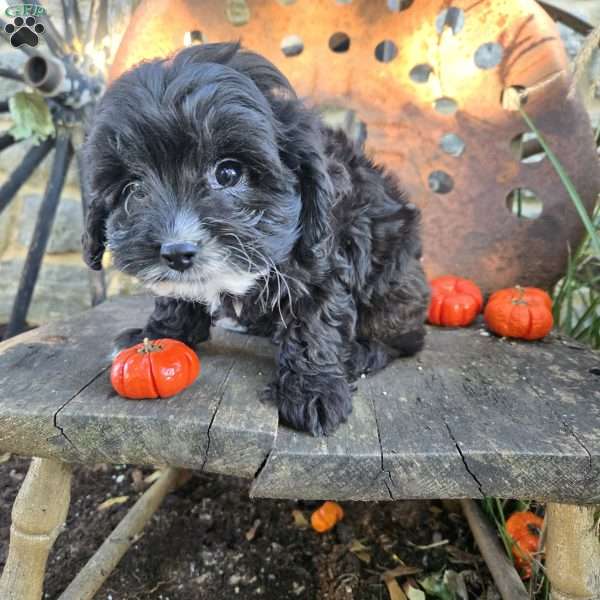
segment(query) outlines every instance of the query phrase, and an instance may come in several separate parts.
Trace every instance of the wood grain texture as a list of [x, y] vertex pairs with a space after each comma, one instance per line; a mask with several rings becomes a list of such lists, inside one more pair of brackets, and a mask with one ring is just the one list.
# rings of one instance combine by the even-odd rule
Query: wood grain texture
[[460, 330], [429, 329], [426, 348], [417, 358], [397, 360], [382, 372], [358, 380], [351, 419], [330, 437], [316, 438], [278, 426], [275, 407], [260, 401], [261, 392], [274, 375], [274, 348], [268, 341], [214, 329], [212, 341], [201, 348], [202, 373], [197, 383], [170, 400], [124, 401], [112, 391], [108, 378], [109, 355], [113, 337], [124, 328], [141, 325], [152, 308], [147, 298], [129, 298], [103, 304], [64, 323], [44, 327], [0, 344], [0, 451], [58, 458], [65, 461], [164, 464], [254, 478], [253, 496], [378, 500], [404, 498], [455, 498], [491, 495], [586, 503], [600, 499], [600, 355], [557, 336], [535, 343], [502, 340], [485, 334], [480, 325]]
[[[537, 343], [503, 340], [489, 335], [478, 325], [468, 329], [429, 329], [426, 348], [417, 358], [398, 360], [381, 372], [360, 380], [354, 403], [355, 413], [368, 414], [368, 404], [372, 403], [382, 459], [378, 469], [374, 461], [366, 472], [347, 468], [348, 456], [331, 451], [329, 440], [312, 440], [305, 435], [281, 429], [274, 449], [254, 484], [252, 493], [257, 496], [381, 500], [380, 488], [368, 485], [383, 473], [390, 498], [456, 498], [486, 495], [593, 503], [600, 493], [599, 460], [600, 456], [600, 355], [556, 336]], [[331, 436], [335, 441], [353, 428], [352, 422]], [[348, 453], [357, 455], [352, 467], [364, 462], [364, 454], [349, 448]], [[303, 475], [301, 465], [307, 466]]]
[[[391, 418], [397, 428], [403, 397], [408, 405], [409, 423], [415, 414], [425, 412], [433, 435], [428, 430], [426, 439], [444, 445], [441, 436], [445, 427], [449, 446], [455, 453], [448, 455], [446, 467], [431, 468], [440, 446], [434, 445], [435, 457], [426, 457], [412, 469], [398, 469], [398, 478], [401, 482], [402, 473], [411, 472], [424, 498], [430, 491], [421, 482], [429, 482], [431, 473], [435, 482], [429, 497], [466, 495], [472, 497], [483, 495], [524, 498], [534, 496], [541, 499], [558, 497], [580, 499], [586, 485], [597, 485], [589, 477], [589, 458], [584, 448], [565, 426], [559, 416], [567, 399], [564, 381], [573, 364], [570, 352], [558, 342], [531, 343], [503, 340], [485, 334], [481, 328], [457, 330], [430, 329], [426, 350], [414, 361], [396, 361], [396, 377], [385, 371], [373, 378], [371, 385], [392, 390], [394, 380], [399, 392], [388, 394], [388, 399], [395, 402], [384, 416], [382, 396], [375, 395], [381, 428], [386, 428], [386, 416]], [[582, 386], [575, 392], [580, 405], [586, 405], [590, 411], [599, 400], [600, 389], [594, 376], [581, 365], [578, 370]], [[392, 435], [384, 447], [385, 458], [393, 465], [412, 458], [413, 452], [406, 452], [401, 435]], [[459, 491], [455, 484], [461, 480], [455, 468], [449, 471], [449, 464], [458, 465], [457, 458], [463, 463], [463, 473], [471, 478], [470, 486], [462, 480]], [[557, 392], [540, 393], [538, 387], [550, 377]], [[397, 486], [402, 496], [413, 495], [405, 486]], [[588, 351], [587, 361], [598, 361], [598, 356]], [[427, 447], [421, 442], [421, 451], [427, 453]], [[554, 364], [552, 376], [549, 362]], [[405, 389], [404, 382], [412, 382]], [[600, 428], [600, 420], [593, 427]]]
[[40, 458], [34, 458], [17, 496], [12, 511], [9, 548], [5, 566], [0, 579], [0, 597], [4, 600], [40, 600], [43, 595], [44, 576], [49, 553], [56, 539], [63, 529], [70, 503], [72, 470], [70, 465], [57, 461]]
[[227, 384], [223, 386], [223, 390], [216, 413], [209, 430], [206, 460], [202, 468], [207, 471], [252, 478], [270, 451], [274, 443], [278, 424], [278, 416], [274, 406], [261, 401], [262, 392], [274, 376], [275, 370], [274, 346], [267, 339], [231, 334], [227, 334], [238, 341], [235, 347], [232, 340], [227, 350], [235, 356], [235, 361], [228, 373]]
[[64, 323], [53, 324], [14, 338], [0, 346], [0, 381], [3, 387], [0, 402], [0, 449], [20, 454], [55, 457], [66, 461], [90, 463], [96, 462], [158, 464], [201, 469], [251, 477], [261, 465], [273, 444], [277, 428], [276, 407], [259, 403], [259, 397], [274, 370], [273, 349], [267, 341], [214, 328], [211, 341], [201, 348], [201, 375], [193, 385], [175, 397], [166, 400], [128, 401], [119, 397], [110, 386], [109, 373], [113, 338], [124, 328], [142, 326], [152, 309], [152, 299], [136, 296], [105, 303]]
[[548, 503], [546, 510], [546, 571], [552, 587], [551, 600], [576, 600], [600, 598], [600, 542], [598, 538], [597, 512], [598, 506], [580, 506]]
[[84, 462], [100, 461], [118, 463], [166, 464], [178, 467], [202, 469], [250, 477], [258, 468], [272, 446], [277, 427], [277, 415], [274, 406], [263, 406], [257, 399], [267, 380], [258, 373], [267, 370], [273, 361], [258, 358], [246, 349], [254, 339], [214, 328], [211, 341], [201, 347], [201, 375], [194, 384], [176, 396], [162, 400], [125, 401], [113, 391], [107, 375], [99, 377], [68, 403], [57, 415], [57, 423], [79, 451]]
[[108, 373], [104, 373], [61, 409], [57, 416], [57, 423], [79, 451], [83, 461], [88, 462], [96, 461], [118, 463], [167, 464], [178, 467], [200, 468], [204, 461], [207, 443], [207, 431], [217, 406], [221, 390], [234, 361], [232, 356], [216, 352], [212, 344], [207, 344], [202, 350], [201, 375], [193, 385], [172, 398], [153, 400], [125, 400], [116, 394], [110, 383]]
[[128, 298], [115, 303], [107, 303], [80, 314], [67, 321], [53, 323], [10, 339], [0, 344], [0, 449], [30, 456], [54, 457], [64, 460], [77, 460], [78, 453], [54, 423], [56, 413], [92, 381], [103, 374], [109, 365], [113, 338], [116, 333], [128, 327], [141, 326], [153, 306], [149, 298]]
[[325, 437], [316, 437], [281, 426], [273, 450], [252, 486], [251, 497], [264, 497], [318, 499], [373, 500], [390, 500], [389, 475], [382, 467], [382, 455], [373, 405], [362, 385], [354, 397], [354, 408], [348, 422], [332, 434]]

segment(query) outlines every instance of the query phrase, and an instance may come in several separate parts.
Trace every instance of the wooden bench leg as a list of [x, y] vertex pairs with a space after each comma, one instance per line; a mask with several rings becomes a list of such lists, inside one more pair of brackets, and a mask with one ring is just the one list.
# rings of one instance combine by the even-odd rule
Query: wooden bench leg
[[48, 555], [65, 522], [69, 506], [72, 469], [70, 465], [49, 459], [33, 458], [28, 471], [13, 506], [8, 557], [0, 582], [0, 599], [5, 600], [40, 600], [43, 592], [43, 583]]
[[600, 543], [595, 521], [595, 513], [598, 507], [569, 505], [554, 503], [549, 503], [546, 508], [546, 568], [552, 587], [552, 600], [600, 600]]

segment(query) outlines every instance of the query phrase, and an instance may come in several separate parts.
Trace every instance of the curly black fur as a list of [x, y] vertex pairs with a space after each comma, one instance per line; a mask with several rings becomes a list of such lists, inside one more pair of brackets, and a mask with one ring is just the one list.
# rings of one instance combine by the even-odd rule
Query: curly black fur
[[[210, 324], [216, 315], [233, 318], [251, 333], [271, 336], [278, 346], [278, 375], [268, 392], [287, 424], [316, 434], [329, 433], [351, 413], [351, 381], [362, 373], [382, 368], [395, 357], [413, 354], [422, 348], [428, 289], [420, 263], [419, 213], [392, 176], [371, 162], [342, 132], [329, 130], [295, 95], [288, 81], [270, 62], [233, 44], [211, 44], [185, 49], [172, 58], [141, 64], [112, 84], [100, 104], [86, 144], [92, 199], [83, 240], [85, 260], [93, 269], [100, 269], [104, 247], [110, 247], [116, 267], [135, 275], [158, 295], [154, 312], [144, 331], [126, 331], [119, 341], [126, 345], [144, 336], [180, 338], [191, 346], [208, 338]], [[184, 240], [194, 242], [200, 249], [191, 269], [181, 272], [170, 269], [160, 259], [161, 243]], [[243, 177], [232, 187], [219, 187], [214, 180], [215, 164], [224, 159], [235, 159], [243, 165]]]

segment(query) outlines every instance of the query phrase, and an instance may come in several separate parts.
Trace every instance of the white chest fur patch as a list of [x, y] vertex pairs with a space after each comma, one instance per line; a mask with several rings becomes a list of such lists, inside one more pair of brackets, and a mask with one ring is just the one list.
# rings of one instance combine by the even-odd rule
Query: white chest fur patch
[[199, 302], [206, 304], [212, 313], [219, 307], [221, 294], [226, 293], [236, 296], [244, 295], [255, 285], [260, 275], [237, 270], [224, 266], [218, 274], [205, 281], [182, 282], [164, 281], [152, 283], [148, 286], [152, 292], [160, 296], [170, 297]]
[[239, 322], [231, 318], [226, 317], [219, 319], [215, 322], [215, 326], [231, 331], [241, 333], [245, 333], [247, 330], [247, 328], [239, 323]]

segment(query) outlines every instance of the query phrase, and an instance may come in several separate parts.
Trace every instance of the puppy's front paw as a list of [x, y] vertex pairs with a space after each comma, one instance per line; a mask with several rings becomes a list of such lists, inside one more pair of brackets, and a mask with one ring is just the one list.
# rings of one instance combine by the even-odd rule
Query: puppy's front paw
[[113, 358], [121, 351], [142, 342], [144, 338], [143, 330], [141, 329], [132, 328], [123, 331], [116, 337], [113, 343], [113, 350], [112, 354]]
[[280, 373], [279, 380], [270, 385], [268, 393], [277, 406], [282, 420], [296, 429], [307, 431], [314, 435], [326, 435], [332, 433], [339, 424], [346, 421], [352, 410], [352, 406], [350, 386], [344, 377], [328, 375], [307, 375], [285, 370]]

